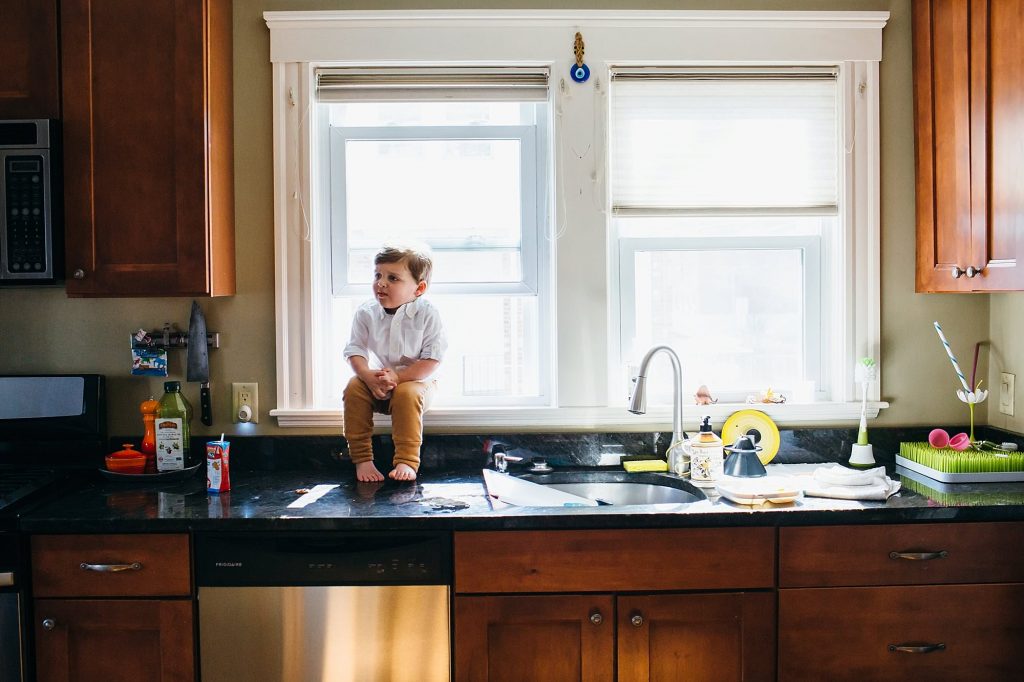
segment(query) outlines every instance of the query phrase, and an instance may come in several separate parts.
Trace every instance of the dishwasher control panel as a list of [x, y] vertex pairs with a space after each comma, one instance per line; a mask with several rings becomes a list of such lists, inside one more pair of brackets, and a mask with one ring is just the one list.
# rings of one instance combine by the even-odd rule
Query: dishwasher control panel
[[196, 539], [197, 582], [199, 586], [245, 586], [451, 584], [451, 551], [449, 535], [442, 533], [388, 532], [329, 532], [199, 534]]

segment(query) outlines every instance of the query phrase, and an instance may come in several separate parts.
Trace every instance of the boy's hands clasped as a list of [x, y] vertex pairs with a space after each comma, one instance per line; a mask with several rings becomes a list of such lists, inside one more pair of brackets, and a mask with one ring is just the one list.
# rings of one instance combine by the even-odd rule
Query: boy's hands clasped
[[375, 398], [383, 400], [387, 399], [395, 387], [400, 383], [398, 375], [393, 369], [387, 368], [378, 370], [369, 370], [360, 376]]

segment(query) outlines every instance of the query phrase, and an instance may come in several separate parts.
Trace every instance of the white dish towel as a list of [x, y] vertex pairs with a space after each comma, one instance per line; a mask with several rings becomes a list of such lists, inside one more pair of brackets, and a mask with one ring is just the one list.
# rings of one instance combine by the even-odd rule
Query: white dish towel
[[805, 483], [804, 493], [809, 496], [856, 500], [885, 500], [900, 490], [902, 484], [887, 476], [883, 466], [867, 470], [850, 469], [837, 464], [815, 469], [810, 480]]

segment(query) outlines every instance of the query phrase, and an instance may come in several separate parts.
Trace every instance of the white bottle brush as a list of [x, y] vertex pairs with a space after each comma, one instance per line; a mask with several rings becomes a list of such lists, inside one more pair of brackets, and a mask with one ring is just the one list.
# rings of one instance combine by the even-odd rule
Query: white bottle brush
[[866, 417], [867, 391], [868, 383], [878, 380], [878, 364], [871, 358], [863, 358], [855, 364], [855, 380], [862, 385], [862, 406], [857, 443], [852, 446], [850, 465], [857, 467], [869, 467], [875, 464], [872, 448], [868, 441]]

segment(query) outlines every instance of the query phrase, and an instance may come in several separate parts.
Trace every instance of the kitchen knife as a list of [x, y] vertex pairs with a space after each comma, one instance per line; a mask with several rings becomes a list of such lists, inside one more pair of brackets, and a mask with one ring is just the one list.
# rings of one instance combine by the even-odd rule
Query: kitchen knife
[[191, 311], [188, 335], [187, 358], [187, 382], [200, 382], [201, 387], [200, 392], [201, 422], [208, 426], [212, 424], [211, 396], [209, 378], [209, 360], [205, 317], [197, 302], [193, 300]]

